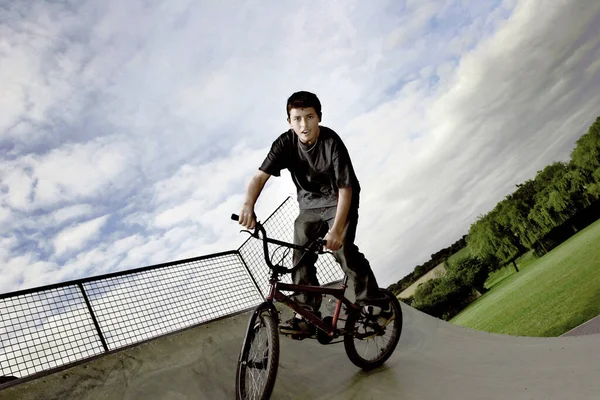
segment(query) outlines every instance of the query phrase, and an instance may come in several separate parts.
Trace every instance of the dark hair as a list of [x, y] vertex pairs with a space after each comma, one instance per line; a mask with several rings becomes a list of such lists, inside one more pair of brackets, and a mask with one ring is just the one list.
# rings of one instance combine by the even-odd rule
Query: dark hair
[[288, 119], [290, 118], [290, 112], [292, 108], [305, 108], [314, 107], [320, 121], [322, 119], [321, 104], [318, 98], [315, 94], [305, 91], [301, 91], [293, 93], [288, 99], [286, 108]]

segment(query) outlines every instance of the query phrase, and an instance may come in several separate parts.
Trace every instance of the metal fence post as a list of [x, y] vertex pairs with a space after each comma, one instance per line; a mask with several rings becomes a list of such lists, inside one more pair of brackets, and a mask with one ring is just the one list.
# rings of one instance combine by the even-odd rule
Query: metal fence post
[[262, 298], [265, 298], [265, 296], [261, 290], [255, 278], [249, 269], [249, 268], [242, 255], [238, 250], [237, 252], [239, 257], [241, 261], [257, 289]]
[[98, 334], [100, 340], [104, 348], [105, 352], [108, 352], [109, 350], [104, 337], [103, 336], [100, 327], [93, 311], [90, 303], [86, 293], [81, 282], [77, 284], [82, 294], [95, 327]]

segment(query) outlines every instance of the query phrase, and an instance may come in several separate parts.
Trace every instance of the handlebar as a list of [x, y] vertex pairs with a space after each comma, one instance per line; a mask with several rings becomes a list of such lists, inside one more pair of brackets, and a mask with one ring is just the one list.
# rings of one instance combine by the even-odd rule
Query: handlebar
[[[255, 238], [263, 240], [263, 246], [265, 261], [270, 268], [275, 272], [280, 273], [291, 273], [297, 266], [290, 268], [283, 267], [282, 265], [273, 265], [270, 259], [268, 249], [268, 243], [270, 243], [307, 252], [313, 252], [319, 254], [331, 253], [322, 249], [326, 244], [326, 240], [319, 238], [308, 247], [301, 246], [290, 243], [268, 238], [265, 228], [260, 222], [256, 221], [256, 225], [253, 233], [247, 230], [243, 230]], [[239, 215], [233, 213], [230, 218], [235, 221], [239, 221]], [[262, 238], [258, 236], [259, 231], [262, 235]]]

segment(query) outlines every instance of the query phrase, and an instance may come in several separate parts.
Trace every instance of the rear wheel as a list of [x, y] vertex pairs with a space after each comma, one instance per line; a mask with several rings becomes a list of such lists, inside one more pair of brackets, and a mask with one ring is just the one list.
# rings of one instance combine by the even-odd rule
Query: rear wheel
[[370, 310], [363, 308], [348, 315], [345, 327], [344, 346], [349, 359], [357, 366], [363, 369], [373, 369], [383, 364], [391, 355], [395, 349], [400, 338], [402, 327], [402, 313], [399, 301], [394, 294], [387, 290], [383, 290], [389, 300], [390, 307], [382, 312], [378, 312], [378, 307]]
[[274, 314], [268, 309], [264, 309], [252, 315], [245, 341], [242, 348], [236, 374], [236, 399], [241, 400], [251, 399], [256, 400], [269, 399], [275, 383], [277, 373], [279, 357], [279, 338], [277, 330], [277, 320]]

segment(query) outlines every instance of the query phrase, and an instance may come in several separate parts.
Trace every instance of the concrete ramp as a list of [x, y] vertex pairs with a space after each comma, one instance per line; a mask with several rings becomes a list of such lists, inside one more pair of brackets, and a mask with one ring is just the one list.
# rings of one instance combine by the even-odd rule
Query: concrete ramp
[[[512, 337], [465, 329], [431, 317], [403, 304], [404, 326], [401, 338], [394, 355], [379, 369], [366, 373], [355, 367], [348, 359], [341, 343], [324, 346], [313, 340], [294, 341], [281, 336], [280, 366], [272, 399], [570, 399], [600, 399], [600, 335], [552, 338]], [[0, 390], [0, 399], [39, 400], [62, 399], [234, 399], [236, 361], [249, 317], [247, 313], [165, 337], [52, 374]]]

